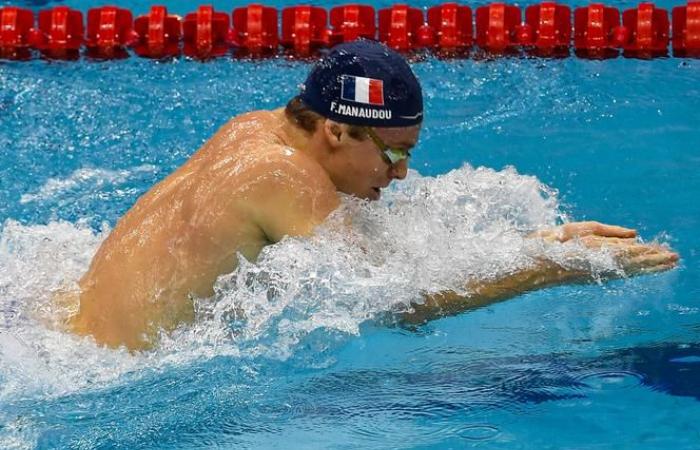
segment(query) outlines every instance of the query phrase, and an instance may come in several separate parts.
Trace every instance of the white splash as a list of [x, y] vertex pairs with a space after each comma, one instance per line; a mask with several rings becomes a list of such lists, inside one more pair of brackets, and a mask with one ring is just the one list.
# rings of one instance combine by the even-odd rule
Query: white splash
[[2, 430], [2, 434], [0, 434], [0, 447], [4, 450], [28, 450], [37, 448], [38, 441], [40, 433], [36, 424], [32, 419], [23, 416], [17, 417], [7, 417], [0, 412], [0, 421], [3, 425]]
[[36, 192], [23, 194], [20, 199], [20, 203], [24, 204], [38, 201], [42, 201], [55, 198], [71, 191], [85, 186], [96, 193], [106, 185], [114, 185], [121, 184], [132, 178], [135, 174], [148, 173], [154, 173], [156, 170], [156, 166], [144, 164], [131, 170], [111, 170], [96, 168], [82, 168], [75, 171], [66, 178], [50, 178]]
[[[412, 302], [423, 302], [423, 293], [450, 290], [466, 293], [469, 280], [492, 278], [532, 265], [537, 257], [550, 256], [564, 265], [585, 265], [590, 270], [611, 270], [615, 263], [607, 253], [585, 250], [574, 242], [547, 245], [524, 237], [531, 231], [553, 225], [564, 218], [559, 212], [555, 193], [533, 177], [519, 175], [512, 167], [501, 171], [466, 166], [437, 178], [422, 177], [413, 171], [407, 180], [397, 185], [378, 202], [370, 203], [347, 198], [342, 207], [309, 239], [288, 238], [264, 250], [255, 264], [243, 261], [237, 270], [218, 279], [215, 298], [197, 301], [198, 319], [195, 326], [182, 330], [168, 346], [191, 342], [194, 346], [218, 348], [282, 358], [289, 358], [298, 342], [314, 330], [321, 329], [357, 333], [362, 322], [381, 317], [387, 313], [408, 311]], [[351, 218], [352, 224], [347, 226], [345, 218]]]
[[[133, 355], [96, 346], [90, 339], [76, 337], [53, 329], [36, 318], [62, 314], [51, 301], [52, 292], [77, 282], [108, 230], [95, 234], [83, 224], [57, 223], [27, 226], [8, 220], [0, 233], [0, 398], [19, 395], [61, 395], [69, 392], [109, 384], [130, 372], [224, 354], [245, 357], [264, 356], [284, 359], [293, 354], [298, 343], [314, 331], [355, 334], [364, 321], [378, 319], [391, 312], [408, 310], [411, 302], [421, 302], [422, 293], [451, 289], [464, 292], [468, 280], [501, 275], [532, 264], [534, 258], [547, 254], [565, 261], [575, 243], [536, 245], [524, 237], [531, 230], [553, 225], [564, 218], [558, 208], [556, 194], [533, 177], [521, 175], [511, 168], [500, 171], [466, 166], [439, 177], [423, 177], [412, 171], [407, 179], [385, 192], [381, 201], [370, 203], [347, 198], [342, 206], [312, 238], [288, 238], [264, 250], [255, 264], [242, 260], [235, 272], [220, 277], [215, 286], [215, 297], [197, 300], [197, 321], [165, 337], [155, 351]], [[577, 265], [583, 260], [591, 267], [610, 270], [615, 265], [607, 254], [579, 249]]]
[[95, 383], [103, 384], [134, 368], [134, 360], [125, 351], [113, 351], [97, 347], [87, 339], [82, 339], [56, 330], [45, 320], [52, 314], [65, 315], [66, 311], [58, 311], [52, 300], [54, 293], [75, 283], [86, 269], [99, 244], [107, 234], [108, 230], [96, 235], [82, 223], [53, 222], [47, 225], [24, 226], [14, 221], [8, 221], [3, 225], [0, 241], [0, 399], [17, 392], [49, 395], [60, 395], [90, 386]]

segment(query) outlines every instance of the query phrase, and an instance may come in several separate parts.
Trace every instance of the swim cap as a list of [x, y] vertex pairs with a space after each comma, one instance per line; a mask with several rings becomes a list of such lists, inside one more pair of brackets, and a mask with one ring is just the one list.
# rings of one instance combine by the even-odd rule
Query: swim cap
[[327, 118], [346, 124], [381, 127], [399, 127], [415, 125], [421, 123], [423, 118], [423, 105], [421, 88], [419, 83], [405, 59], [393, 50], [376, 41], [362, 39], [335, 46], [314, 66], [302, 87], [301, 100], [311, 109]]

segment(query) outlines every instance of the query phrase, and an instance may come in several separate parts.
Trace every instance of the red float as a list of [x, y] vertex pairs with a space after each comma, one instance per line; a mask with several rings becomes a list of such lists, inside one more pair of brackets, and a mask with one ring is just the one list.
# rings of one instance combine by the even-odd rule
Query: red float
[[259, 4], [253, 4], [246, 7], [234, 9], [232, 15], [235, 34], [235, 40], [239, 48], [237, 53], [241, 56], [259, 56], [268, 55], [277, 52], [279, 44], [277, 12], [276, 8], [264, 6]]
[[418, 41], [419, 29], [423, 25], [424, 21], [423, 15], [420, 9], [401, 4], [402, 5], [395, 5], [390, 8], [381, 9], [378, 13], [379, 19], [379, 40], [391, 48], [398, 51], [405, 52], [416, 48], [420, 46]]
[[327, 13], [325, 9], [319, 7], [305, 6], [297, 6], [283, 9], [282, 14], [282, 30], [281, 45], [291, 51], [298, 56], [307, 57], [320, 47], [328, 45], [329, 41], [329, 31], [327, 28]]
[[85, 43], [89, 57], [108, 59], [115, 58], [124, 58], [129, 57], [125, 47], [131, 46], [137, 38], [133, 30], [133, 18], [131, 12], [125, 9], [109, 6], [90, 9], [87, 16], [87, 38]]
[[330, 23], [332, 27], [332, 31], [330, 37], [330, 44], [333, 45], [343, 42], [349, 42], [359, 38], [376, 39], [375, 11], [374, 8], [368, 5], [351, 4], [332, 8], [330, 12]]
[[418, 29], [416, 33], [416, 44], [417, 48], [432, 48], [435, 46], [436, 38], [434, 30], [427, 24], [422, 24]]
[[534, 43], [534, 32], [533, 28], [530, 24], [524, 23], [515, 27], [515, 41], [519, 44], [527, 47], [531, 47]]
[[519, 43], [516, 38], [517, 28], [520, 24], [521, 18], [521, 13], [518, 7], [501, 3], [495, 3], [477, 8], [476, 13], [476, 41], [478, 46], [492, 53], [500, 53], [515, 50]]
[[428, 11], [428, 24], [432, 30], [436, 32], [435, 45], [438, 50], [445, 52], [461, 52], [466, 50], [473, 45], [472, 11], [469, 7], [459, 5], [456, 3], [448, 3], [432, 7]]
[[672, 8], [672, 27], [673, 31], [672, 42], [674, 56], [681, 57], [700, 57], [700, 1], [691, 1], [685, 6]]
[[152, 6], [149, 14], [141, 16], [135, 19], [134, 28], [137, 36], [137, 40], [134, 45], [134, 50], [136, 54], [143, 57], [160, 59], [174, 57], [180, 54], [179, 43], [181, 26], [179, 17], [174, 15], [168, 15], [166, 6]]
[[378, 39], [400, 52], [428, 48], [443, 56], [458, 56], [467, 52], [474, 42], [487, 51], [495, 54], [516, 52], [521, 48], [537, 56], [568, 56], [571, 38], [577, 56], [592, 58], [616, 57], [622, 49], [627, 57], [649, 58], [668, 55], [668, 42], [672, 39], [673, 55], [681, 57], [700, 57], [700, 0], [690, 0], [687, 5], [673, 8], [671, 28], [667, 11], [646, 1], [622, 14], [615, 8], [597, 2], [574, 10], [572, 26], [571, 8], [550, 0], [526, 7], [523, 23], [519, 7], [499, 2], [480, 7], [475, 12], [476, 30], [472, 25], [472, 11], [469, 7], [452, 2], [429, 7], [425, 21], [421, 9], [405, 4], [398, 4], [379, 10], [375, 24], [375, 8], [370, 5], [352, 4], [334, 7], [328, 13], [324, 8], [313, 6], [292, 6], [283, 9], [279, 36], [277, 10], [258, 3], [234, 9], [231, 16], [214, 10], [212, 6], [202, 6], [182, 20], [176, 15], [169, 15], [165, 6], [153, 6], [149, 13], [134, 20], [131, 12], [123, 8], [108, 6], [89, 9], [85, 29], [81, 12], [62, 6], [38, 12], [36, 27], [33, 12], [28, 9], [8, 6], [0, 8], [0, 58], [29, 59], [33, 48], [50, 58], [77, 59], [84, 44], [89, 57], [106, 58], [128, 57], [127, 47], [133, 47], [136, 54], [154, 59], [179, 56], [181, 38], [185, 55], [201, 59], [223, 56], [233, 47], [237, 47], [237, 54], [259, 56], [276, 54], [280, 44], [294, 56], [309, 57], [320, 48], [361, 38]]
[[34, 16], [31, 10], [23, 9], [15, 7], [5, 7], [0, 9], [0, 58], [17, 59], [26, 59], [30, 57], [30, 32], [34, 23]]
[[667, 55], [668, 51], [669, 37], [669, 20], [667, 11], [664, 9], [658, 9], [651, 3], [642, 3], [635, 9], [630, 9], [623, 12], [623, 25], [629, 32], [629, 39], [623, 45], [624, 55], [634, 57], [648, 58]]
[[84, 40], [84, 34], [83, 17], [81, 12], [64, 6], [60, 6], [49, 10], [40, 11], [38, 15], [38, 28], [30, 36], [31, 45], [41, 51], [44, 56], [56, 59], [77, 59]]
[[560, 57], [569, 55], [569, 47], [571, 40], [572, 29], [571, 24], [571, 9], [567, 6], [559, 5], [554, 2], [545, 1], [537, 5], [532, 5], [526, 8], [525, 14], [526, 22], [531, 28], [533, 33], [531, 44], [533, 48], [532, 52], [538, 56], [555, 56]]
[[619, 47], [624, 39], [624, 30], [620, 30], [620, 15], [617, 9], [597, 3], [586, 7], [576, 8], [574, 14], [574, 23], [575, 27], [574, 38], [574, 46], [576, 54], [581, 57], [598, 58], [607, 58], [617, 56]]
[[218, 57], [225, 55], [229, 50], [229, 35], [230, 23], [228, 13], [214, 11], [212, 6], [207, 5], [198, 7], [197, 12], [187, 14], [184, 19], [182, 24], [183, 38], [183, 53], [187, 56], [199, 59], [206, 59]]

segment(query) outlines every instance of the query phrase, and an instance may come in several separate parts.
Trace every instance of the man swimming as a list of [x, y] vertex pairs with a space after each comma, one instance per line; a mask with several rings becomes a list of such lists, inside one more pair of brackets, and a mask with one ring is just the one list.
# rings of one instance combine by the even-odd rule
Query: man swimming
[[[69, 325], [76, 333], [92, 336], [98, 343], [135, 350], [151, 347], [160, 330], [170, 330], [194, 318], [193, 298], [211, 297], [217, 276], [234, 271], [239, 253], [253, 262], [263, 247], [289, 236], [309, 235], [340, 203], [338, 192], [369, 200], [378, 200], [384, 187], [406, 176], [411, 148], [417, 144], [423, 117], [423, 105], [420, 85], [403, 57], [374, 41], [357, 41], [335, 47], [314, 66], [299, 95], [291, 100], [285, 108], [247, 113], [231, 119], [181, 167], [144, 194], [117, 224], [93, 258], [89, 269], [79, 282], [79, 308]], [[567, 270], [550, 261], [542, 261], [535, 266], [500, 279], [470, 284], [468, 298], [449, 291], [430, 295], [403, 319], [417, 322], [492, 302], [532, 289], [563, 282], [586, 281], [590, 273]], [[678, 257], [664, 247], [637, 243], [634, 230], [591, 222], [570, 224], [536, 233], [535, 238], [562, 241], [576, 238], [589, 247], [608, 247], [614, 250], [621, 267], [628, 273], [663, 270], [673, 267]]]

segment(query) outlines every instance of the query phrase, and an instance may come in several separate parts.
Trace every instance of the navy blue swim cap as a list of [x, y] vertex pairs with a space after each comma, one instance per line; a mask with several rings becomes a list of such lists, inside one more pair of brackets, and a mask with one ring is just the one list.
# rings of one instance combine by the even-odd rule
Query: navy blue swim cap
[[400, 127], [416, 125], [423, 121], [423, 105], [421, 88], [419, 83], [405, 59], [393, 50], [376, 41], [362, 39], [335, 46], [315, 64], [303, 86], [300, 98], [309, 108], [327, 118], [346, 124], [379, 127]]

